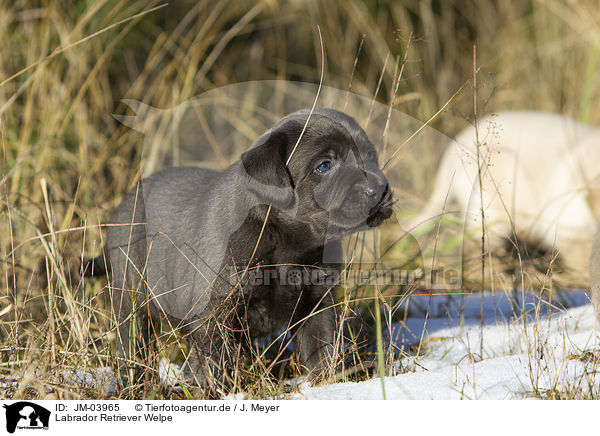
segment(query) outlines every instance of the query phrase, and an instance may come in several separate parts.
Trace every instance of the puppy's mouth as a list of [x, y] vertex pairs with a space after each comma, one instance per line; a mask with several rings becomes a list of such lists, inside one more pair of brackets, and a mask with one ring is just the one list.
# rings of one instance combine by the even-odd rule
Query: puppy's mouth
[[393, 198], [392, 193], [388, 185], [387, 184], [385, 191], [384, 191], [378, 204], [369, 210], [369, 214], [366, 220], [367, 227], [377, 227], [384, 221], [392, 215]]

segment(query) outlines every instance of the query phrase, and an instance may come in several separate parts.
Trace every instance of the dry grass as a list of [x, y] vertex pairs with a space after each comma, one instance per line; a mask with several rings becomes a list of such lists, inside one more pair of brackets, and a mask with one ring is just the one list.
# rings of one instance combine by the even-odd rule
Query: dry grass
[[[0, 139], [2, 146], [0, 182], [0, 378], [11, 386], [0, 394], [4, 397], [71, 398], [103, 398], [112, 395], [68, 386], [56, 376], [65, 369], [113, 366], [115, 334], [105, 281], [83, 281], [80, 271], [81, 259], [101, 252], [102, 224], [139, 177], [142, 135], [119, 124], [110, 114], [128, 112], [118, 101], [127, 97], [160, 108], [169, 108], [205, 91], [225, 84], [258, 79], [288, 79], [315, 82], [319, 79], [317, 24], [322, 32], [325, 51], [325, 84], [385, 102], [418, 119], [426, 120], [436, 113], [473, 73], [473, 45], [477, 46], [479, 113], [512, 108], [531, 108], [561, 112], [585, 121], [600, 123], [597, 73], [600, 10], [596, 1], [563, 2], [558, 0], [461, 2], [422, 2], [417, 0], [372, 4], [354, 0], [294, 2], [182, 2], [137, 16], [162, 2], [107, 0], [96, 2], [43, 0], [1, 2], [0, 23], [6, 31], [0, 42]], [[430, 190], [443, 142], [421, 149], [406, 147], [402, 176], [422, 201]], [[451, 137], [474, 118], [471, 93], [460, 92], [431, 124]], [[147, 373], [119, 395], [128, 398], [182, 397], [159, 386]], [[285, 389], [270, 375], [254, 370], [244, 376], [251, 379], [249, 392], [257, 396], [276, 395]], [[159, 333], [160, 346], [150, 362], [162, 355], [172, 358], [187, 351], [170, 331]], [[348, 373], [365, 372], [363, 340], [375, 334], [367, 321], [351, 340], [350, 348], [362, 356]], [[342, 308], [347, 315], [360, 315], [349, 302], [364, 295], [345, 288]], [[384, 299], [381, 323], [389, 323], [396, 303]], [[402, 239], [392, 226], [383, 229], [385, 240]], [[378, 289], [374, 296], [379, 299], [386, 289]], [[399, 67], [403, 67], [402, 79], [397, 83]], [[388, 364], [395, 354], [386, 350]]]

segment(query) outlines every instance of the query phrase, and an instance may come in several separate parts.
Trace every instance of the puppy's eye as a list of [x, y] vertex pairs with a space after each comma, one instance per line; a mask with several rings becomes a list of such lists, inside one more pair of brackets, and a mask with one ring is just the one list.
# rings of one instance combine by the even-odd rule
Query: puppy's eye
[[320, 162], [318, 166], [316, 167], [314, 171], [321, 174], [328, 172], [333, 166], [333, 165], [332, 161], [327, 159]]
[[373, 160], [374, 158], [374, 151], [372, 150], [368, 150], [366, 154], [366, 159], [369, 160]]

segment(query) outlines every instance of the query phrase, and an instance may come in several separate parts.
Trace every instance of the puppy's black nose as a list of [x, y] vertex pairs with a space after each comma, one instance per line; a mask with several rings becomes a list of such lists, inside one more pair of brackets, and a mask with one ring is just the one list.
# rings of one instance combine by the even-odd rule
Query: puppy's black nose
[[365, 195], [370, 198], [374, 197], [377, 193], [377, 190], [374, 188], [370, 187], [365, 190]]
[[370, 200], [382, 201], [386, 196], [389, 192], [389, 186], [386, 182], [386, 184], [377, 185], [366, 187], [364, 191], [365, 196]]

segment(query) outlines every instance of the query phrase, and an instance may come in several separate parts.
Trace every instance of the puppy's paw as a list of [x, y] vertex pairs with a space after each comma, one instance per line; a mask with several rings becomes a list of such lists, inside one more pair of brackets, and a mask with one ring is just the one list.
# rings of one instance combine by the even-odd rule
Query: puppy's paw
[[164, 386], [176, 392], [183, 392], [183, 386], [186, 386], [187, 389], [191, 388], [194, 384], [193, 376], [187, 367], [183, 367], [178, 363], [172, 362], [163, 357], [159, 362], [158, 367], [158, 372], [160, 383]]
[[283, 384], [287, 388], [291, 390], [300, 390], [300, 391], [306, 388], [310, 388], [311, 387], [311, 383], [309, 379], [305, 376], [297, 376], [297, 377], [290, 379], [285, 380]]

